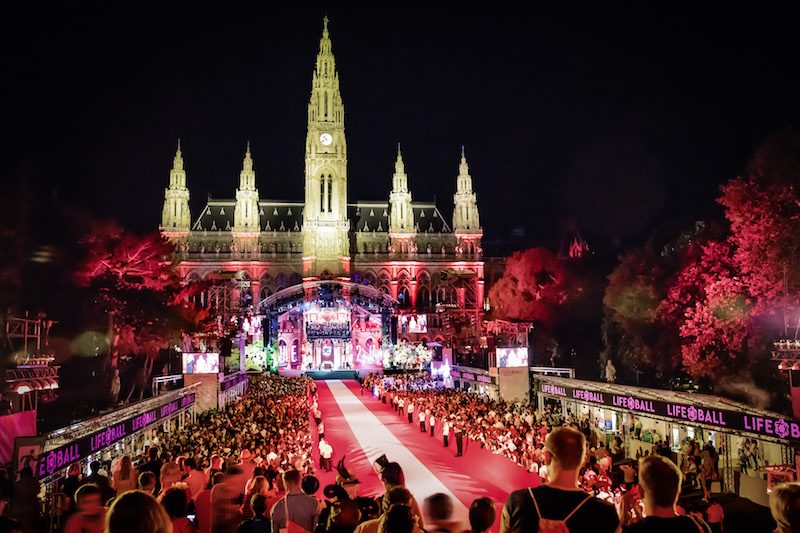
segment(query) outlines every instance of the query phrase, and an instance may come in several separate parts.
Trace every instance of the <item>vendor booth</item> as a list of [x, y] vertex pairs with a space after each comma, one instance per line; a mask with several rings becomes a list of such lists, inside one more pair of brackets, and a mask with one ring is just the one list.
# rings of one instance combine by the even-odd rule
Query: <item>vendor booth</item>
[[548, 401], [560, 401], [563, 411], [578, 415], [588, 415], [596, 429], [605, 435], [607, 442], [616, 435], [620, 438], [627, 458], [653, 453], [655, 447], [668, 445], [679, 467], [685, 462], [686, 442], [697, 441], [702, 447], [710, 442], [718, 454], [719, 484], [714, 485], [715, 492], [733, 492], [762, 504], [767, 502], [767, 482], [764, 466], [795, 464], [795, 449], [800, 447], [800, 423], [792, 418], [717, 396], [628, 386], [550, 376], [535, 376], [535, 388], [539, 409]]

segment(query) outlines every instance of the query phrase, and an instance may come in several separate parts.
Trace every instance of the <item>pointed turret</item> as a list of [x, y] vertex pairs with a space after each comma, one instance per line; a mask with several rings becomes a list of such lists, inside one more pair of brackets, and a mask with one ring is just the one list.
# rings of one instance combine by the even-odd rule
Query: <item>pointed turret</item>
[[459, 168], [459, 173], [457, 177], [457, 188], [454, 197], [454, 204], [453, 227], [456, 233], [463, 233], [477, 235], [483, 234], [480, 224], [477, 203], [477, 198], [472, 186], [472, 178], [469, 172], [469, 168], [466, 157], [464, 147], [462, 146]]
[[390, 234], [406, 234], [414, 232], [414, 225], [411, 194], [408, 187], [408, 177], [405, 170], [399, 143], [395, 165], [395, 172], [393, 176], [393, 186], [389, 196], [390, 210], [390, 225], [389, 230]]
[[236, 194], [236, 205], [234, 215], [234, 226], [233, 231], [236, 233], [257, 233], [260, 229], [259, 225], [260, 221], [258, 204], [259, 200], [259, 194], [255, 184], [255, 172], [253, 169], [253, 161], [250, 150], [250, 144], [248, 141], [240, 175], [240, 184]]
[[170, 172], [169, 186], [165, 191], [165, 200], [162, 212], [162, 219], [161, 230], [170, 240], [182, 236], [189, 233], [191, 223], [189, 205], [189, 191], [186, 185], [186, 175], [181, 148], [179, 139], [173, 162], [173, 166]]

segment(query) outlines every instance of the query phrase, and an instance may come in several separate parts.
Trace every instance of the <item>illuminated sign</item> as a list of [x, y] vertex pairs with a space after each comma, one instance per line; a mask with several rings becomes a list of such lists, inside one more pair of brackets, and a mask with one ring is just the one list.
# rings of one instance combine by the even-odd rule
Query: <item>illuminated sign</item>
[[743, 432], [790, 441], [796, 441], [795, 445], [800, 444], [800, 423], [789, 418], [763, 417], [726, 409], [714, 409], [698, 404], [682, 404], [638, 397], [631, 395], [620, 395], [599, 391], [561, 386], [538, 381], [537, 390], [545, 395], [566, 399], [572, 399], [586, 403], [605, 406], [645, 414], [652, 414], [689, 424], [702, 424], [720, 429]]
[[99, 451], [161, 420], [185, 409], [193, 405], [195, 401], [195, 393], [190, 393], [178, 399], [146, 412], [135, 415], [121, 422], [98, 431], [60, 447], [44, 453], [39, 457], [36, 470], [39, 478], [50, 476], [67, 467], [70, 463], [82, 460]]

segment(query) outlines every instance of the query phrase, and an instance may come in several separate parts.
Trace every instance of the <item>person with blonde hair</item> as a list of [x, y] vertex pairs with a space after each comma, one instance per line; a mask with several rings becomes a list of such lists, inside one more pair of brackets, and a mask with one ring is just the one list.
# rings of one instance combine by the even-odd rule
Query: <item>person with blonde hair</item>
[[248, 519], [253, 518], [254, 512], [251, 507], [252, 498], [257, 495], [267, 496], [269, 489], [269, 484], [266, 477], [259, 475], [250, 480], [247, 484], [244, 497], [239, 511], [244, 519]]
[[770, 509], [777, 526], [775, 530], [776, 533], [796, 533], [800, 532], [800, 482], [792, 482], [790, 483], [784, 483], [774, 487], [770, 495]]
[[140, 490], [134, 490], [125, 493], [115, 499], [106, 516], [104, 533], [174, 533], [171, 519], [167, 512], [152, 495]]
[[129, 455], [124, 455], [115, 463], [112, 475], [112, 487], [114, 488], [116, 497], [128, 491], [136, 489], [138, 484], [138, 476]]

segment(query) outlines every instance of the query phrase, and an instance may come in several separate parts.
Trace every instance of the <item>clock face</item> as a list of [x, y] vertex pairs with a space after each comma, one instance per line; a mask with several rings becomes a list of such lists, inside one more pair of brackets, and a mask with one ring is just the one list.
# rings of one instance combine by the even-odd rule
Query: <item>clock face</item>
[[331, 144], [333, 140], [332, 135], [329, 133], [322, 133], [320, 136], [320, 140], [321, 144], [327, 146]]

